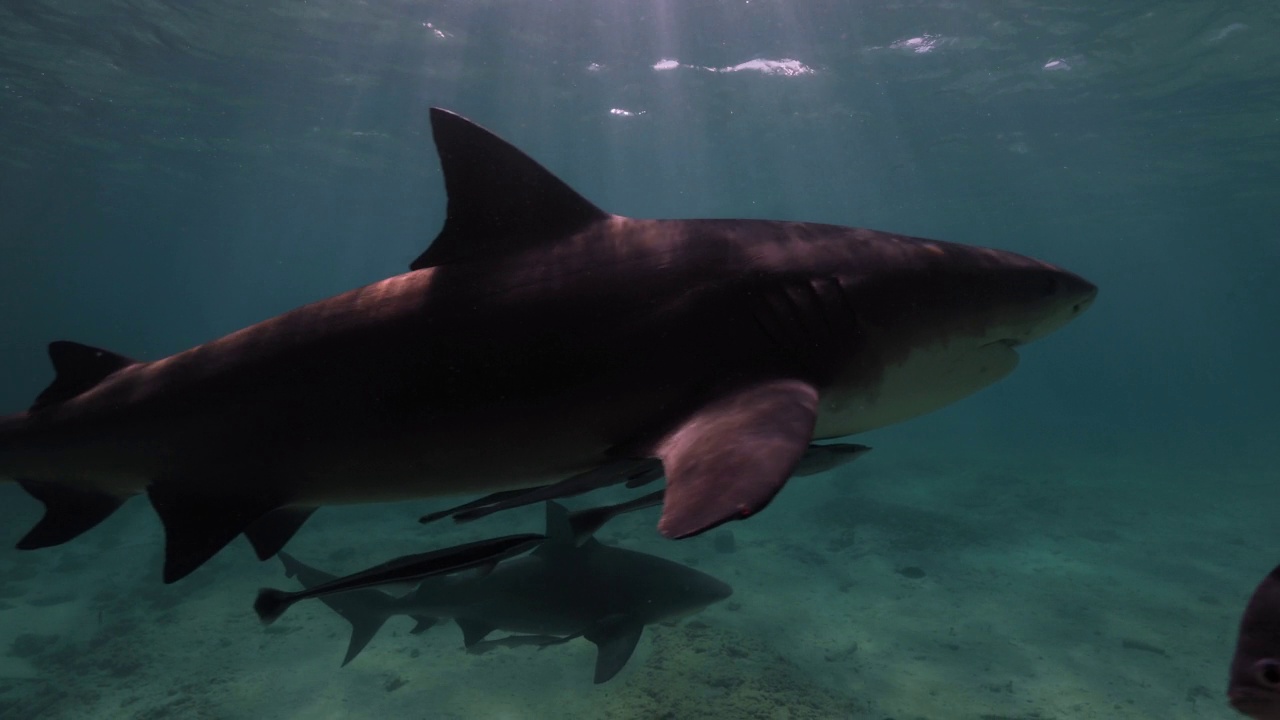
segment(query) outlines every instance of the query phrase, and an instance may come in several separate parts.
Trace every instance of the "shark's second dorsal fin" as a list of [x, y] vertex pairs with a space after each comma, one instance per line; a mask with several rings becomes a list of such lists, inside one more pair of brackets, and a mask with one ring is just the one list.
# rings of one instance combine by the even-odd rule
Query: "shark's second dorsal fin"
[[444, 227], [431, 246], [410, 265], [413, 270], [454, 263], [477, 257], [500, 255], [521, 250], [548, 240], [570, 234], [592, 223], [605, 219], [608, 215], [520, 150], [487, 130], [456, 114], [439, 108], [431, 108], [431, 119], [433, 134], [441, 162], [448, 197], [447, 218]]
[[85, 392], [98, 384], [107, 377], [121, 369], [138, 361], [101, 349], [69, 341], [56, 341], [49, 344], [48, 352], [55, 370], [55, 379], [36, 399], [30, 410], [35, 411], [48, 406], [68, 400]]

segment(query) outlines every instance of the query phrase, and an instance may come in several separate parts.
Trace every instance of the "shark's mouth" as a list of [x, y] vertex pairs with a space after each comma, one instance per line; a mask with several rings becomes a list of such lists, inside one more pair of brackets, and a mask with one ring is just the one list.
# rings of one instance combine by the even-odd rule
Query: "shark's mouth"
[[1004, 338], [993, 341], [984, 344], [983, 347], [988, 347], [998, 345], [1003, 345], [1010, 348], [1016, 348], [1023, 344], [1023, 340], [1018, 338]]

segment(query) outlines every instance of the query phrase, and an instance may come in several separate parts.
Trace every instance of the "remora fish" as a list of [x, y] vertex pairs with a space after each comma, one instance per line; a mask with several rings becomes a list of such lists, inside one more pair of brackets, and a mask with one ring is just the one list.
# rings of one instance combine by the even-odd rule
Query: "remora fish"
[[[632, 654], [646, 625], [687, 616], [731, 595], [732, 587], [695, 569], [651, 555], [603, 545], [591, 537], [576, 543], [564, 507], [547, 502], [547, 540], [527, 556], [501, 562], [489, 573], [480, 577], [452, 576], [426, 578], [411, 594], [399, 598], [371, 588], [319, 597], [354, 626], [343, 665], [356, 657], [390, 616], [411, 615], [418, 621], [415, 634], [432, 626], [441, 618], [453, 618], [463, 631], [465, 646], [476, 653], [496, 646], [536, 645], [542, 648], [582, 636], [599, 646], [594, 681], [603, 684], [620, 671]], [[309, 588], [336, 581], [334, 577], [280, 553], [287, 573]], [[522, 634], [490, 641], [484, 638], [496, 630]]]
[[16, 480], [45, 505], [45, 515], [18, 544], [26, 550], [66, 542], [102, 521], [131, 496], [146, 492], [165, 527], [165, 582], [181, 579], [243, 532], [263, 559], [280, 550], [316, 506], [486, 492], [546, 484], [625, 458], [659, 458], [668, 483], [659, 530], [667, 537], [685, 538], [762, 510], [780, 489], [812, 440], [845, 436], [905, 420], [959, 400], [1009, 374], [1018, 362], [1016, 347], [1060, 329], [1092, 303], [1096, 286], [1058, 267], [1011, 253], [850, 227], [760, 220], [641, 220], [605, 213], [512, 145], [456, 114], [433, 108], [430, 117], [448, 194], [447, 219], [440, 234], [407, 273], [297, 309], [164, 359], [145, 362], [67, 341], [49, 345], [56, 377], [28, 411], [0, 418], [0, 477]]
[[1248, 603], [1241, 619], [1236, 649], [1231, 663], [1227, 695], [1230, 703], [1238, 712], [1256, 720], [1280, 720], [1280, 566], [1277, 566], [1259, 583]]
[[[615, 484], [625, 484], [629, 488], [639, 487], [662, 477], [661, 462], [656, 459], [646, 459], [640, 462], [630, 461], [607, 465], [554, 484], [518, 490], [502, 491], [449, 508], [422, 516], [418, 522], [425, 524], [447, 517], [452, 517], [457, 521], [470, 521], [504, 510], [550, 500], [571, 497]], [[800, 477], [824, 472], [851, 461], [870, 449], [863, 445], [848, 443], [811, 444], [792, 472], [792, 477]], [[657, 502], [633, 505], [628, 502], [628, 511], [660, 504], [665, 492], [660, 491], [645, 497], [657, 498]]]
[[396, 558], [358, 573], [292, 593], [269, 589], [261, 590], [254, 609], [265, 622], [271, 622], [296, 602], [306, 599], [366, 588], [401, 583], [413, 583], [431, 576], [454, 573], [470, 569], [491, 569], [498, 562], [530, 550], [546, 538], [540, 535], [523, 534], [507, 536]]

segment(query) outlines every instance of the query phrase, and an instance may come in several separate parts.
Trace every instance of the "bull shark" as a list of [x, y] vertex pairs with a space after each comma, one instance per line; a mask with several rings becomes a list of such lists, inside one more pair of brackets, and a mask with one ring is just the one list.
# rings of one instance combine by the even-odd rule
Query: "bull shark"
[[[354, 659], [392, 615], [410, 615], [418, 622], [412, 633], [421, 633], [444, 617], [454, 619], [464, 633], [464, 646], [475, 653], [499, 646], [530, 645], [544, 647], [584, 637], [598, 646], [594, 683], [603, 683], [614, 677], [631, 657], [646, 625], [685, 617], [732, 595], [731, 586], [695, 569], [651, 555], [604, 545], [593, 538], [576, 538], [565, 507], [553, 502], [547, 503], [547, 540], [527, 556], [504, 561], [480, 577], [452, 576], [426, 578], [412, 592], [399, 598], [366, 585], [361, 589], [331, 594], [314, 594], [353, 625], [344, 665]], [[308, 591], [344, 581], [281, 553], [287, 575], [295, 577]], [[260, 601], [281, 591], [263, 590], [255, 607], [264, 622], [271, 622], [286, 608]], [[497, 629], [518, 634], [489, 641], [485, 638]]]
[[858, 228], [782, 220], [641, 220], [604, 212], [513, 145], [459, 115], [434, 107], [430, 119], [447, 193], [446, 221], [435, 241], [400, 275], [307, 305], [174, 355], [147, 362], [65, 340], [48, 346], [56, 377], [28, 410], [0, 418], [0, 477], [16, 481], [45, 506], [44, 516], [18, 544], [23, 550], [61, 544], [91, 529], [134, 495], [147, 494], [165, 530], [164, 582], [184, 578], [243, 532], [263, 560], [279, 551], [318, 506], [401, 500], [544, 485], [627, 458], [660, 460], [667, 488], [658, 530], [681, 539], [759, 512], [776, 496], [813, 439], [838, 438], [896, 423], [953, 403], [1007, 376], [1018, 362], [1017, 347], [1050, 334], [1081, 314], [1095, 299], [1095, 285], [1059, 267], [1014, 253]]

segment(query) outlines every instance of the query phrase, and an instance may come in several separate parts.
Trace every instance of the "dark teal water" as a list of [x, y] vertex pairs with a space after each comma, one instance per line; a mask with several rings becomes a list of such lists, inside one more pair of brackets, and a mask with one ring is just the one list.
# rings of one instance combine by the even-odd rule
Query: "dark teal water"
[[[728, 571], [761, 565], [733, 582], [743, 609], [702, 618], [798, 677], [793, 694], [773, 689], [767, 717], [965, 718], [1228, 717], [1220, 692], [1235, 616], [1249, 588], [1275, 561], [1274, 508], [1280, 302], [1280, 9], [1270, 2], [585, 2], [60, 2], [5, 0], [0, 18], [0, 409], [22, 409], [51, 378], [43, 344], [63, 337], [153, 360], [319, 298], [401, 272], [437, 233], [445, 199], [426, 114], [432, 105], [453, 109], [504, 135], [608, 211], [643, 217], [756, 217], [833, 222], [1016, 250], [1068, 267], [1100, 285], [1100, 299], [1082, 320], [1024, 351], [1021, 368], [1002, 383], [939, 413], [873, 434], [875, 458], [783, 495], [780, 508], [741, 526], [732, 559], [658, 542], [651, 517], [637, 518], [631, 537], [646, 550]], [[410, 684], [388, 693], [385, 670], [335, 669], [346, 629], [330, 624], [322, 676], [289, 674], [290, 638], [267, 636], [245, 611], [257, 584], [283, 582], [239, 547], [184, 590], [156, 588], [158, 532], [143, 502], [96, 537], [43, 553], [0, 552], [0, 651], [31, 624], [46, 650], [17, 649], [0, 666], [0, 717], [215, 717], [531, 716], [636, 717], [686, 712], [635, 698], [681, 697], [710, 716], [736, 716], [716, 699], [753, 689], [749, 668], [714, 685], [674, 688], [699, 665], [636, 670], [602, 691], [585, 681], [591, 653], [511, 652], [473, 672], [452, 636], [421, 652], [461, 663], [444, 706], [423, 706], [438, 689], [407, 664], [393, 670]], [[368, 507], [325, 511], [331, 553], [349, 539], [348, 570], [388, 554], [357, 542], [383, 527], [411, 552], [417, 510]], [[946, 649], [944, 612], [989, 612], [983, 643], [1008, 634], [1027, 654], [1012, 659], [981, 643], [960, 663]], [[832, 546], [839, 531], [812, 509], [841, 497], [889, 584], [878, 586]], [[501, 708], [477, 709], [459, 688], [521, 682], [547, 663], [565, 665], [564, 688], [543, 676]], [[874, 631], [841, 619], [860, 660], [841, 663], [840, 648], [820, 647], [839, 608], [870, 608], [882, 613]], [[36, 504], [0, 487], [4, 543], [14, 542], [39, 515]], [[951, 524], [993, 534], [972, 546], [943, 532], [912, 545], [910, 528]], [[894, 585], [898, 565], [920, 565], [948, 581], [927, 589]], [[1062, 620], [1059, 626], [999, 627], [1031, 606]], [[114, 642], [139, 643], [149, 627], [137, 664], [113, 671]], [[1054, 562], [1032, 572], [1013, 558], [1044, 541]], [[1084, 563], [1115, 595], [1096, 594], [1065, 568]], [[230, 625], [210, 630], [195, 609], [217, 607]], [[1022, 595], [981, 581], [989, 571], [1013, 588], [1054, 588]], [[112, 600], [32, 604], [42, 598], [103, 596]], [[1163, 647], [1164, 656], [1118, 644], [1124, 638]], [[1095, 612], [1063, 620], [1054, 602]], [[794, 549], [833, 554], [806, 566]], [[165, 609], [131, 613], [142, 596]], [[95, 646], [94, 622], [115, 630]], [[1098, 656], [1072, 643], [1097, 638]], [[259, 659], [265, 636], [277, 655]]]

